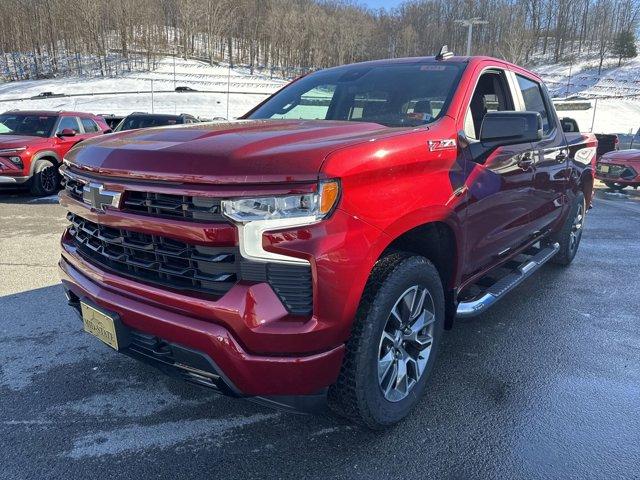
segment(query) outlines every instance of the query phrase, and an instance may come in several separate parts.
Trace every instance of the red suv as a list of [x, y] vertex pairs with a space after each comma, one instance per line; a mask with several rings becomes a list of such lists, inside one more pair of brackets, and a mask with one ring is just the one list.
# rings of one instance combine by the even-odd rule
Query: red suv
[[59, 198], [68, 211], [69, 226], [62, 238], [61, 276], [70, 305], [81, 315], [85, 330], [117, 350], [156, 365], [187, 380], [229, 394], [305, 409], [325, 400], [337, 412], [377, 429], [402, 419], [425, 392], [444, 328], [450, 328], [455, 318], [468, 318], [483, 312], [549, 260], [567, 266], [577, 253], [592, 192], [596, 140], [591, 134], [565, 134], [545, 88], [538, 76], [516, 66], [490, 57], [433, 57], [376, 61], [318, 71], [291, 83], [249, 112], [242, 121], [123, 132], [90, 141], [72, 150], [65, 159], [66, 188]]
[[640, 149], [631, 149], [629, 150], [624, 150], [608, 152], [598, 159], [596, 174], [596, 178], [604, 182], [608, 188], [620, 191], [627, 187], [633, 187], [637, 189], [640, 185]]
[[58, 190], [60, 182], [59, 167], [65, 154], [80, 141], [110, 131], [108, 126], [101, 117], [86, 113], [76, 112], [28, 111], [10, 111], [0, 114], [0, 186], [11, 186], [28, 185], [34, 195], [51, 195]]

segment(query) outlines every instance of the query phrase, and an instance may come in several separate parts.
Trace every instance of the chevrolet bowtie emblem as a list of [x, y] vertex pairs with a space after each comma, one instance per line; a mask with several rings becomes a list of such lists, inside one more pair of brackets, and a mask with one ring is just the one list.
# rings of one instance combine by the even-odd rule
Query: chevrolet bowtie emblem
[[104, 186], [100, 184], [91, 182], [93, 183], [86, 184], [83, 188], [83, 201], [97, 211], [104, 212], [105, 207], [119, 208], [121, 193], [112, 191], [104, 190]]

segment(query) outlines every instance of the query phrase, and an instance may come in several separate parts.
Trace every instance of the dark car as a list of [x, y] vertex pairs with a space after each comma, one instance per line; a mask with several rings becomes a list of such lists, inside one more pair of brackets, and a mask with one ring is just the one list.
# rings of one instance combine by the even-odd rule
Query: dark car
[[105, 114], [99, 114], [99, 116], [103, 118], [105, 122], [109, 125], [110, 129], [114, 130], [125, 117], [123, 115]]
[[196, 92], [197, 90], [190, 87], [184, 86], [179, 86], [175, 88], [175, 92]]
[[199, 123], [199, 120], [194, 116], [187, 114], [172, 115], [166, 114], [153, 114], [136, 112], [125, 117], [114, 130], [115, 132], [145, 128], [185, 124]]
[[[322, 400], [339, 413], [376, 429], [391, 425], [406, 416], [425, 392], [442, 382], [429, 382], [437, 353], [456, 317], [465, 319], [484, 312], [549, 261], [569, 266], [578, 251], [586, 212], [592, 196], [596, 139], [590, 134], [565, 135], [541, 78], [524, 69], [496, 58], [443, 56], [381, 60], [317, 71], [291, 83], [254, 108], [239, 121], [117, 133], [92, 141], [68, 154], [63, 172], [69, 180], [59, 202], [68, 210], [69, 225], [62, 237], [60, 271], [68, 302], [82, 316], [84, 329], [120, 352], [147, 361], [196, 384], [233, 396], [261, 398], [264, 402], [306, 408]], [[523, 302], [540, 300], [534, 281], [519, 293]], [[544, 299], [548, 303], [566, 300], [557, 295]]]
[[60, 178], [58, 170], [66, 153], [76, 144], [91, 137], [111, 131], [102, 118], [89, 113], [58, 111], [11, 111], [0, 114], [0, 186], [28, 186], [34, 195], [51, 195], [59, 189]]
[[30, 98], [35, 99], [48, 98], [57, 97], [61, 97], [64, 95], [60, 93], [49, 92], [51, 91], [46, 91], [32, 97]]

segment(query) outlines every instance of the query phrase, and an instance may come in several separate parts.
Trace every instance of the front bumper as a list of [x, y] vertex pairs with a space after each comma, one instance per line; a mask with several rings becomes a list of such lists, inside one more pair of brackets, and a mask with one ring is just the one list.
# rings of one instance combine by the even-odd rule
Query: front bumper
[[31, 178], [28, 176], [0, 176], [0, 186], [15, 186], [22, 185], [27, 182]]
[[[166, 360], [161, 351], [155, 352], [154, 345], [168, 345], [184, 359], [187, 352], [192, 352], [191, 359], [199, 359], [197, 370], [208, 372], [208, 376], [198, 372], [194, 374], [179, 372], [187, 380], [199, 379], [196, 383], [213, 388], [227, 394], [242, 396], [259, 396], [312, 395], [322, 391], [335, 381], [339, 372], [344, 352], [344, 344], [328, 351], [307, 355], [283, 356], [267, 356], [250, 354], [243, 348], [229, 331], [220, 325], [201, 320], [192, 316], [161, 308], [125, 291], [103, 287], [108, 281], [97, 283], [86, 277], [63, 256], [59, 263], [61, 279], [72, 304], [79, 299], [86, 299], [104, 309], [117, 314], [125, 326], [136, 334], [142, 344], [146, 343], [152, 353], [146, 355], [146, 360], [164, 369], [175, 370]], [[124, 353], [140, 358], [140, 352], [134, 349]], [[96, 271], [98, 275], [109, 275]], [[208, 369], [202, 365], [209, 365]]]
[[[640, 184], [640, 172], [635, 168], [633, 166], [621, 164], [613, 164], [605, 163], [607, 164], [598, 163], [596, 169], [595, 178], [602, 181], [608, 182], [612, 182], [620, 184]], [[602, 172], [602, 166], [609, 166], [609, 172]]]

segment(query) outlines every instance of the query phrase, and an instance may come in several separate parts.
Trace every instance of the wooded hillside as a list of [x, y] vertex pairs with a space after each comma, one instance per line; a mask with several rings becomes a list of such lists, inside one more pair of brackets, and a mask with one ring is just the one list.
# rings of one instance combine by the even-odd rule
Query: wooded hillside
[[586, 50], [599, 52], [603, 58], [613, 47], [613, 39], [622, 32], [636, 33], [640, 16], [640, 0], [410, 0], [390, 12], [369, 10], [350, 1], [289, 0], [1, 0], [0, 8], [0, 76], [12, 80], [71, 74], [116, 75], [122, 70], [151, 69], [159, 56], [175, 53], [212, 62], [224, 61], [256, 68], [269, 68], [272, 74], [290, 76], [305, 70], [376, 58], [434, 54], [443, 43], [461, 55], [465, 53], [467, 30], [456, 23], [457, 19], [478, 17], [490, 22], [474, 28], [473, 53], [491, 55], [526, 64], [542, 56], [555, 62], [579, 55]]

